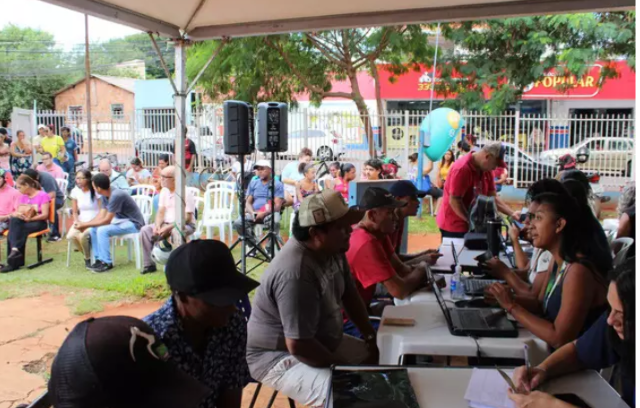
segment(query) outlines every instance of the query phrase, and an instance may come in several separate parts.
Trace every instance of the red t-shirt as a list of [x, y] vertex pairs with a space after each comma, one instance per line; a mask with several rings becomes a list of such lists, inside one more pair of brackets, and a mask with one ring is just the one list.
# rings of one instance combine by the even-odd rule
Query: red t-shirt
[[492, 174], [494, 178], [495, 179], [493, 180], [498, 179], [502, 176], [503, 173], [507, 172], [507, 169], [508, 168], [499, 166], [494, 170], [493, 170]]
[[389, 240], [392, 247], [395, 253], [398, 254], [400, 253], [400, 250], [404, 233], [404, 229], [405, 221], [404, 219], [400, 219], [398, 223], [398, 228], [392, 233], [388, 235]]
[[379, 239], [362, 228], [357, 227], [353, 232], [350, 239], [350, 247], [346, 254], [346, 257], [360, 295], [368, 307], [371, 303], [375, 290], [376, 284], [386, 281], [396, 275], [396, 273], [390, 261], [390, 258], [394, 251], [388, 236]]
[[490, 195], [496, 191], [494, 180], [491, 171], [481, 172], [476, 169], [472, 162], [473, 154], [467, 154], [453, 164], [448, 175], [444, 188], [444, 194], [442, 204], [436, 219], [437, 224], [440, 229], [450, 232], [466, 232], [469, 228], [468, 223], [458, 216], [454, 211], [450, 205], [450, 196], [462, 197], [463, 204], [469, 210], [478, 195]]

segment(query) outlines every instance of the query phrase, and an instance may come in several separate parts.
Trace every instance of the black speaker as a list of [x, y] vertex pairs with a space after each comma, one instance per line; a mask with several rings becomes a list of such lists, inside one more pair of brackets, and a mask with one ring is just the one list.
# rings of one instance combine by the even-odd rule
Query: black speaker
[[223, 141], [225, 154], [250, 154], [255, 148], [254, 135], [254, 117], [252, 105], [242, 101], [225, 101], [223, 105], [224, 121], [224, 134]]
[[288, 115], [286, 103], [272, 102], [267, 103], [260, 103], [258, 106], [258, 150], [262, 152], [285, 152], [288, 148]]

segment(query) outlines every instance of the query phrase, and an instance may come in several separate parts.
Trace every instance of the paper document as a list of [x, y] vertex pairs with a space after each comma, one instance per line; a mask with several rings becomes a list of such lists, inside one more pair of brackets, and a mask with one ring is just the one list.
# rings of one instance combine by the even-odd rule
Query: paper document
[[515, 404], [508, 398], [508, 385], [497, 370], [493, 369], [478, 369], [474, 368], [471, 378], [466, 391], [464, 398], [469, 401], [469, 406], [473, 408], [515, 408]]

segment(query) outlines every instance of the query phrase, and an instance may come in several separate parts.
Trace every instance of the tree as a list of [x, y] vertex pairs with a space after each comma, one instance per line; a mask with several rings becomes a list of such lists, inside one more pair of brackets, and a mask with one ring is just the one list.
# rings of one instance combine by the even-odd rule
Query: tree
[[[116, 64], [134, 60], [143, 60], [145, 64], [146, 79], [161, 78], [167, 77], [160, 63], [160, 60], [147, 33], [139, 33], [116, 39], [112, 39], [106, 42], [90, 44], [89, 50], [92, 73], [98, 74], [139, 78], [139, 74], [132, 69], [116, 67]], [[174, 73], [174, 49], [169, 39], [158, 36], [156, 41], [170, 72]], [[77, 45], [72, 52], [75, 64], [84, 64], [84, 45]]]
[[[554, 68], [558, 75], [582, 77], [588, 72], [589, 65], [597, 61], [609, 61], [623, 56], [635, 70], [635, 12], [609, 12], [510, 18], [445, 24], [441, 25], [443, 37], [455, 44], [457, 52], [443, 54], [438, 61], [438, 69], [442, 70], [435, 90], [454, 99], [447, 103], [459, 108], [484, 110], [490, 112], [500, 112], [521, 98], [525, 88], [536, 81], [543, 79], [545, 73]], [[610, 63], [602, 69], [600, 86], [609, 78], [617, 77], [615, 69]], [[559, 90], [569, 89], [569, 84], [559, 84]], [[491, 90], [490, 99], [485, 99], [484, 90]]]
[[[382, 111], [376, 63], [382, 59], [387, 59], [390, 67], [400, 73], [420, 64], [429, 63], [432, 54], [427, 35], [420, 26], [411, 25], [376, 28], [350, 29], [249, 38], [231, 40], [198, 83], [214, 100], [231, 96], [256, 103], [269, 98], [295, 103], [295, 93], [309, 92], [311, 102], [318, 106], [325, 97], [336, 97], [352, 100], [358, 109], [368, 141], [370, 155], [375, 156], [371, 118], [357, 80], [358, 71], [369, 71], [376, 82], [378, 110]], [[188, 75], [193, 79], [218, 43], [205, 43], [192, 47], [186, 67]], [[335, 92], [330, 88], [333, 79], [348, 80], [351, 86], [351, 92]]]
[[35, 99], [40, 109], [54, 109], [53, 95], [56, 91], [64, 87], [69, 81], [70, 74], [64, 57], [64, 51], [56, 46], [53, 35], [40, 30], [7, 25], [0, 32], [0, 90], [0, 119], [6, 120], [10, 118], [13, 107], [28, 109], [32, 108]]

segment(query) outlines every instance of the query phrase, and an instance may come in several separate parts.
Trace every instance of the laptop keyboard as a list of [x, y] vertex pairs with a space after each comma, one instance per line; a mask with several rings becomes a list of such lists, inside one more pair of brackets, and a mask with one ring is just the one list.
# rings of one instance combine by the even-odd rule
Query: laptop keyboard
[[468, 279], [463, 281], [463, 284], [466, 292], [475, 292], [473, 293], [481, 292], [483, 291], [485, 287], [489, 286], [494, 281], [486, 280], [472, 279]]
[[459, 309], [456, 309], [463, 329], [485, 329], [490, 328], [482, 316], [476, 311], [467, 311]]

